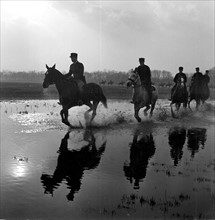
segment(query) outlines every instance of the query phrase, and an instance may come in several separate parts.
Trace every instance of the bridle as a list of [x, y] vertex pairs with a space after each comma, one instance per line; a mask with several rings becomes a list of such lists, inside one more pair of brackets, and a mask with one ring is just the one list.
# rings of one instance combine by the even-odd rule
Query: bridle
[[[53, 81], [53, 77], [49, 77], [49, 81], [48, 79], [50, 85], [55, 84], [54, 79]], [[45, 73], [45, 77], [49, 76], [48, 75], [48, 73], [49, 75], [51, 70], [47, 70]]]
[[129, 77], [128, 80], [132, 83], [133, 87], [138, 87], [142, 86], [141, 82], [139, 85], [138, 82], [138, 77], [137, 73], [135, 73], [136, 75], [135, 79], [133, 79]]

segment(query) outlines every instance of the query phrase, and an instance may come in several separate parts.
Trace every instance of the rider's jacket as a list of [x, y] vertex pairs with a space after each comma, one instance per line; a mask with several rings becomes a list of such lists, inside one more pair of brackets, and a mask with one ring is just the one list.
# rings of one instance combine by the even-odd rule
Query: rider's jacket
[[184, 83], [188, 82], [187, 81], [187, 77], [185, 73], [180, 73], [180, 72], [176, 74], [173, 81], [174, 81], [176, 84], [181, 77], [184, 79]]
[[207, 75], [203, 75], [203, 79], [205, 80], [205, 83], [209, 83], [210, 81], [210, 77]]
[[191, 84], [196, 83], [197, 83], [201, 82], [203, 78], [203, 74], [200, 72], [195, 72], [197, 73], [193, 73], [195, 74], [193, 75], [191, 80]]
[[81, 63], [77, 61], [77, 62], [74, 63], [70, 65], [70, 69], [68, 74], [64, 75], [67, 77], [70, 76], [74, 76], [72, 77], [77, 80], [81, 80], [85, 83], [86, 83], [84, 75], [84, 65]]
[[143, 83], [141, 84], [150, 85], [151, 85], [151, 73], [150, 68], [146, 65], [141, 65], [136, 68], [138, 74], [139, 74], [141, 82]]

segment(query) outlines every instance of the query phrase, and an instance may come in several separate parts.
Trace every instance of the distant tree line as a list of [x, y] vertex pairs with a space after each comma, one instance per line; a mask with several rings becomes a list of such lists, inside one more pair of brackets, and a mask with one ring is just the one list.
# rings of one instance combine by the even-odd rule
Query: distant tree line
[[[112, 71], [96, 71], [92, 72], [85, 72], [85, 74], [87, 82], [93, 82], [97, 83], [101, 85], [113, 85], [124, 86], [126, 81], [127, 81], [129, 73], [128, 72]], [[4, 71], [0, 72], [0, 81], [3, 82], [15, 82], [38, 83], [42, 83], [44, 79], [44, 72], [30, 71], [27, 72], [23, 71], [18, 72], [10, 71]], [[173, 80], [174, 76], [169, 72], [164, 70], [163, 71], [159, 70], [153, 70], [151, 71], [152, 75], [152, 81], [154, 85], [162, 87], [171, 87], [173, 84]], [[215, 88], [215, 67], [209, 70], [210, 82], [209, 86]], [[189, 85], [191, 77], [194, 74], [187, 74], [188, 78], [188, 85]], [[64, 75], [67, 72], [63, 72]]]

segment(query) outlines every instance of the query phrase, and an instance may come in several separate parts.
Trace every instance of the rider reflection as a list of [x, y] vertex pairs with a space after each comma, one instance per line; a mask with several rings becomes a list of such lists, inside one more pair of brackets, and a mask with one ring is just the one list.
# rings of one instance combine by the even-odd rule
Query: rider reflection
[[206, 129], [204, 128], [190, 128], [192, 129], [188, 129], [187, 138], [188, 136], [188, 143], [187, 141], [188, 148], [191, 152], [191, 157], [194, 158], [195, 152], [196, 154], [199, 150], [200, 145], [201, 146], [203, 150], [204, 148], [205, 143], [206, 139]]
[[185, 143], [186, 137], [186, 130], [184, 128], [180, 127], [174, 127], [169, 130], [169, 144], [171, 148], [170, 152], [171, 158], [172, 158], [174, 162], [174, 166], [177, 166], [179, 162], [180, 161], [181, 161], [183, 155], [183, 151], [182, 151], [184, 143]]
[[65, 135], [61, 142], [60, 147], [58, 151], [59, 154], [58, 159], [57, 166], [53, 174], [54, 175], [42, 174], [41, 181], [45, 190], [44, 194], [49, 194], [53, 195], [54, 190], [58, 188], [63, 181], [65, 182], [70, 190], [69, 195], [68, 193], [67, 198], [70, 202], [74, 200], [74, 194], [80, 190], [81, 184], [81, 180], [83, 176], [84, 170], [88, 170], [96, 168], [99, 164], [101, 157], [105, 150], [106, 142], [104, 142], [97, 150], [96, 144], [96, 140], [91, 130], [86, 130], [84, 136], [84, 140], [88, 142], [88, 144], [84, 146], [79, 150], [69, 150], [68, 147], [69, 132]]
[[138, 189], [140, 188], [139, 183], [145, 178], [147, 170], [148, 163], [150, 158], [154, 155], [155, 151], [155, 146], [152, 134], [151, 133], [142, 135], [141, 136], [138, 140], [139, 132], [137, 131], [134, 136], [131, 144], [130, 151], [130, 163], [128, 164], [125, 163], [123, 168], [125, 175], [130, 182], [132, 184], [134, 179], [134, 189]]

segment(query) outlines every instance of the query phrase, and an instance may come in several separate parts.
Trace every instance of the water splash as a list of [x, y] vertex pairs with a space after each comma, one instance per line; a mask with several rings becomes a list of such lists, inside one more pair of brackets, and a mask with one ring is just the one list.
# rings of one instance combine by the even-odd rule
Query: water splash
[[[29, 101], [6, 102], [1, 103], [1, 113], [8, 116], [12, 120], [17, 122], [23, 126], [22, 132], [27, 133], [41, 132], [47, 130], [60, 129], [60, 130], [69, 128], [61, 122], [61, 118], [59, 113], [61, 109], [61, 106], [57, 105], [57, 100], [33, 100]], [[129, 126], [138, 123], [134, 117], [133, 105], [126, 101], [121, 101], [109, 100], [109, 108], [105, 109], [101, 104], [98, 106], [96, 118], [90, 123], [91, 113], [85, 113], [89, 108], [85, 106], [81, 107], [75, 107], [69, 110], [69, 120], [73, 127], [74, 128], [84, 128], [88, 127], [93, 128], [112, 128], [116, 126]], [[200, 111], [193, 111], [180, 109], [178, 113], [179, 118], [174, 120], [171, 116], [169, 102], [165, 100], [158, 100], [153, 116], [150, 119], [149, 116], [144, 116], [142, 108], [139, 113], [143, 123], [148, 121], [152, 121], [156, 123], [162, 122], [169, 123], [176, 121], [192, 122], [199, 121], [210, 123], [214, 123], [215, 119], [214, 115], [215, 103], [206, 103], [204, 107], [202, 107]]]

